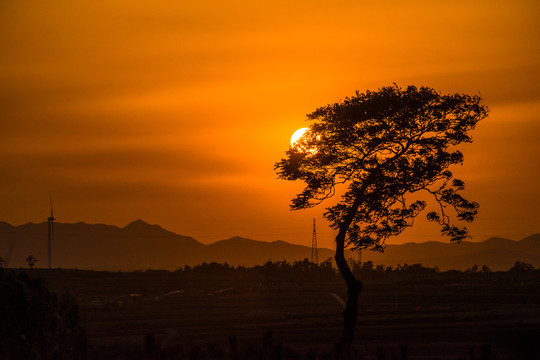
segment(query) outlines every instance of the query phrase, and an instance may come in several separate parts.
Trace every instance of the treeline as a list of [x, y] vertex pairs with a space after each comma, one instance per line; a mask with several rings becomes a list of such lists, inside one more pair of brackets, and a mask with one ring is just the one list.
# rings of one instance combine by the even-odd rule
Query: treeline
[[314, 263], [306, 259], [290, 263], [286, 261], [269, 261], [262, 265], [258, 265], [250, 267], [242, 266], [232, 266], [227, 263], [222, 264], [213, 262], [209, 263], [203, 262], [202, 264], [191, 267], [186, 265], [182, 268], [177, 269], [174, 273], [178, 276], [183, 277], [202, 277], [215, 279], [216, 278], [233, 278], [246, 280], [249, 279], [259, 279], [269, 282], [286, 280], [292, 282], [308, 282], [316, 280], [323, 281], [333, 281], [337, 279], [339, 275], [333, 265], [332, 259], [329, 259], [319, 264]]
[[[223, 276], [232, 275], [241, 275], [276, 276], [298, 280], [304, 279], [309, 280], [317, 279], [324, 280], [332, 280], [341, 277], [331, 257], [319, 264], [314, 263], [306, 259], [290, 263], [286, 261], [269, 261], [264, 264], [250, 267], [240, 266], [235, 267], [225, 263], [204, 263], [192, 267], [187, 265], [176, 270], [176, 274], [209, 275]], [[526, 273], [535, 272], [540, 273], [540, 269], [536, 269], [532, 264], [517, 261], [506, 271], [493, 272], [485, 265], [475, 265], [466, 270], [441, 270], [437, 267], [428, 267], [421, 264], [406, 264], [394, 266], [376, 265], [371, 261], [362, 262], [352, 259], [348, 259], [352, 272], [360, 278], [367, 277], [397, 274], [408, 275], [451, 274], [474, 274], [505, 273]]]
[[[349, 262], [352, 270], [358, 274], [367, 273], [393, 273], [398, 272], [421, 273], [438, 273], [442, 272], [449, 273], [475, 273], [479, 272], [484, 273], [492, 273], [491, 269], [485, 265], [480, 266], [478, 265], [474, 265], [470, 268], [466, 270], [448, 270], [442, 271], [437, 267], [427, 267], [420, 264], [414, 264], [410, 265], [406, 264], [399, 264], [395, 267], [382, 265], [374, 265], [372, 261], [360, 262], [350, 259]], [[513, 266], [508, 269], [507, 272], [525, 272], [538, 270], [531, 264], [519, 261], [516, 261]]]

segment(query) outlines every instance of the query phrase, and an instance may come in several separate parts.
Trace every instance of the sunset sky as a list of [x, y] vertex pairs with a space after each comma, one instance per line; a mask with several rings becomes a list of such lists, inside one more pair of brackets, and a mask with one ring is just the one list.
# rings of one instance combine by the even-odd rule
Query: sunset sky
[[[53, 199], [55, 216], [59, 222], [105, 223], [121, 226], [139, 218], [206, 243], [238, 235], [260, 240], [283, 240], [310, 246], [312, 219], [317, 217], [319, 246], [332, 247], [333, 233], [322, 219], [325, 206], [301, 212], [289, 211], [290, 200], [303, 184], [278, 180], [272, 166], [285, 154], [293, 131], [307, 125], [305, 115], [318, 107], [341, 100], [357, 91], [374, 90], [391, 84], [429, 86], [446, 93], [480, 94], [491, 111], [474, 132], [474, 142], [463, 147], [465, 165], [452, 170], [467, 183], [467, 197], [480, 203], [479, 219], [469, 227], [476, 242], [495, 235], [517, 240], [540, 230], [540, 2], [536, 1], [275, 1], [107, 1], [77, 2], [65, 0], [33, 1], [0, 1], [0, 220], [16, 225], [47, 220], [50, 193]], [[392, 242], [441, 240], [436, 225], [421, 223]]]

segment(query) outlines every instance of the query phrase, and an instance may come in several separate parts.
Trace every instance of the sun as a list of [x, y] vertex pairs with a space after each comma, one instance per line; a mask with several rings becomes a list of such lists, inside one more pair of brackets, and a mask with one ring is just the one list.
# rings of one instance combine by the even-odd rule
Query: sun
[[312, 139], [313, 135], [312, 131], [309, 127], [305, 127], [299, 129], [295, 131], [291, 137], [290, 142], [291, 149], [299, 153], [304, 153], [307, 155], [314, 155], [318, 153], [318, 150], [315, 144], [313, 144], [313, 140], [319, 141], [321, 137], [317, 134], [314, 139]]
[[290, 141], [290, 145], [294, 147], [295, 145], [299, 140], [309, 129], [310, 128], [305, 127], [303, 128], [301, 128], [295, 131], [291, 137]]

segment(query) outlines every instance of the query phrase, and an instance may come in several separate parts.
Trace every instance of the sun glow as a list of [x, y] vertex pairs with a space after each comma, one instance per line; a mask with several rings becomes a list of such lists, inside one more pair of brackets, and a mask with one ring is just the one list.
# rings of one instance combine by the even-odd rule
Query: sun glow
[[[290, 144], [292, 150], [293, 148], [295, 152], [304, 153], [310, 155], [315, 155], [318, 151], [314, 144], [308, 144], [308, 141], [311, 142], [315, 139], [310, 139], [313, 134], [311, 129], [307, 127], [301, 128], [295, 131], [291, 137]], [[315, 140], [320, 140], [320, 136], [316, 133]]]
[[290, 145], [293, 146], [297, 145], [296, 144], [300, 139], [309, 129], [310, 128], [305, 127], [303, 128], [301, 128], [295, 131], [291, 137], [290, 141]]

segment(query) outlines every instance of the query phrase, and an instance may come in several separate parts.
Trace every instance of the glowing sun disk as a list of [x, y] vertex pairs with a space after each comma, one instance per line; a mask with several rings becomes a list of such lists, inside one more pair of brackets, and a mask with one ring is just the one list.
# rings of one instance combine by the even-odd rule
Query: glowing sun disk
[[301, 128], [295, 131], [291, 137], [290, 141], [290, 145], [293, 146], [297, 143], [300, 138], [305, 134], [305, 132], [309, 130], [309, 128], [305, 127], [303, 128]]

